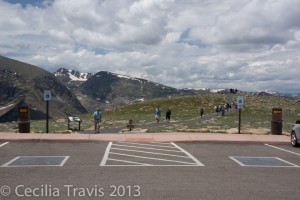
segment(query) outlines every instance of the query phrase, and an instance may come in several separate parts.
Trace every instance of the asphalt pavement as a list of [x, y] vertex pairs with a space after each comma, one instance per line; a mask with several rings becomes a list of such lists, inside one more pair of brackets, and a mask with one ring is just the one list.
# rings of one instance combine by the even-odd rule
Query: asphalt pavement
[[[35, 142], [10, 142], [0, 146], [0, 185], [1, 199], [123, 199], [169, 199], [176, 200], [189, 199], [194, 200], [225, 199], [235, 200], [246, 199], [262, 200], [269, 199], [292, 199], [298, 199], [300, 160], [300, 149], [292, 147], [288, 144], [241, 143], [189, 142], [100, 142], [79, 143]], [[13, 160], [23, 156], [38, 156], [44, 158], [48, 156], [66, 156], [67, 159], [62, 166], [15, 166]], [[242, 166], [230, 157], [242, 157], [250, 158], [275, 158], [284, 166], [272, 166], [275, 162], [268, 162], [266, 166]], [[29, 163], [33, 165], [32, 161], [27, 157], [22, 162], [18, 162], [18, 165]]]

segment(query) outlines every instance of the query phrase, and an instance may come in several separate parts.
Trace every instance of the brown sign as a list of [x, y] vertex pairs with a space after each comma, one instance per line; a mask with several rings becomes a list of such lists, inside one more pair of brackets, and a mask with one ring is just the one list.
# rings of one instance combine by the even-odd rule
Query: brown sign
[[28, 113], [28, 108], [20, 108], [19, 111], [21, 113]]
[[273, 114], [282, 114], [282, 110], [273, 110]]

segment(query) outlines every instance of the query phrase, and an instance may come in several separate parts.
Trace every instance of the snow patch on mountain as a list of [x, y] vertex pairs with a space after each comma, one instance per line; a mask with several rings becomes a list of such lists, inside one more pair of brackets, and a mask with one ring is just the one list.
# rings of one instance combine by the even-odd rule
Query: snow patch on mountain
[[67, 77], [71, 80], [69, 81], [85, 81], [92, 76], [93, 76], [93, 73], [82, 73], [78, 71], [74, 70], [70, 70], [65, 68], [61, 68], [59, 69], [53, 74], [57, 77]]

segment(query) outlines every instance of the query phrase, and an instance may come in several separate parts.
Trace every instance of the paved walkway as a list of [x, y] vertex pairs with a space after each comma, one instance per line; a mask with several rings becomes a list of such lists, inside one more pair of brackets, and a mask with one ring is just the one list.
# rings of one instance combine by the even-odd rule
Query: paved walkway
[[81, 134], [77, 133], [65, 134], [42, 134], [32, 133], [28, 134], [24, 133], [0, 133], [0, 140], [5, 142], [10, 141], [27, 141], [46, 142], [50, 141], [59, 142], [90, 142], [113, 141], [124, 141], [147, 142], [168, 142], [189, 141], [212, 142], [230, 142], [271, 143], [290, 143], [290, 137], [285, 135], [263, 135], [241, 134], [227, 134], [205, 133], [193, 133], [171, 132], [166, 133], [137, 133], [115, 134]]

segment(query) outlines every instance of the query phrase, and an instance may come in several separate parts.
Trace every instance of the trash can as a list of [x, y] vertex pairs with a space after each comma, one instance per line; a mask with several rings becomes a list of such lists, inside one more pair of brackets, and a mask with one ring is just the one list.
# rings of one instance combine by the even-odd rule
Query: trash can
[[30, 116], [29, 107], [25, 105], [18, 107], [18, 127], [19, 133], [30, 133]]
[[274, 135], [281, 135], [282, 133], [282, 121], [283, 123], [282, 116], [282, 108], [274, 108], [272, 109], [272, 113], [271, 130], [271, 134]]

